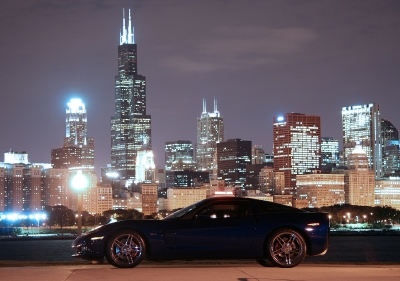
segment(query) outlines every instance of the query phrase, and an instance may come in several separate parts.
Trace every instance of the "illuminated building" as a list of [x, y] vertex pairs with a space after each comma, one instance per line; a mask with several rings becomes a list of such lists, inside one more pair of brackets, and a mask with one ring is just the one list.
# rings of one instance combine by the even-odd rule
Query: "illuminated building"
[[209, 177], [209, 173], [207, 172], [202, 172], [196, 171], [187, 170], [183, 171], [176, 171], [172, 172], [173, 174], [173, 186], [176, 187], [199, 187], [206, 183], [210, 183]]
[[395, 173], [396, 171], [400, 170], [400, 146], [398, 130], [390, 121], [385, 119], [381, 119], [381, 128], [382, 150], [382, 171], [383, 175], [387, 175]]
[[259, 184], [261, 192], [271, 194], [276, 194], [280, 195], [284, 194], [285, 188], [285, 179], [284, 172], [280, 171], [274, 171], [274, 168], [272, 167], [267, 166], [262, 169], [261, 170], [258, 176], [259, 178]]
[[365, 206], [374, 206], [375, 196], [374, 192], [375, 186], [375, 172], [369, 169], [369, 160], [367, 155], [365, 151], [360, 146], [356, 146], [352, 153], [348, 155], [348, 166], [349, 170], [345, 175], [345, 203], [347, 204]]
[[73, 191], [71, 190], [69, 180], [70, 180], [70, 176], [68, 168], [54, 168], [45, 170], [43, 181], [43, 206], [55, 206], [62, 205], [71, 208], [72, 206], [71, 198], [72, 198], [71, 194]]
[[16, 212], [29, 211], [41, 211], [43, 206], [42, 201], [43, 195], [42, 180], [42, 176], [45, 170], [50, 168], [51, 164], [39, 163], [32, 163], [28, 162], [28, 154], [25, 152], [20, 153], [12, 151], [4, 153], [4, 162], [0, 162], [0, 211]]
[[297, 113], [287, 113], [286, 115], [273, 118], [274, 170], [284, 172], [285, 178], [285, 193], [295, 193], [296, 181], [296, 175], [300, 174], [311, 173], [316, 170], [320, 170], [321, 164], [321, 123], [320, 116], [308, 115]]
[[207, 195], [207, 189], [203, 188], [171, 188], [167, 190], [167, 199], [164, 199], [163, 205], [163, 209], [170, 211], [180, 208], [184, 208], [201, 200], [206, 199]]
[[390, 175], [400, 171], [400, 141], [398, 140], [387, 140], [386, 143], [385, 147], [383, 151], [383, 155], [382, 159], [383, 165], [383, 171], [384, 177], [390, 176]]
[[91, 137], [87, 137], [87, 114], [85, 106], [80, 99], [71, 99], [66, 110], [66, 134], [64, 138], [64, 142], [63, 147], [51, 150], [51, 162], [54, 168], [62, 169], [65, 168], [81, 167], [85, 169], [94, 169], [94, 139]]
[[380, 110], [378, 104], [373, 103], [363, 105], [351, 106], [342, 108], [343, 145], [345, 165], [348, 165], [348, 156], [355, 149], [356, 145], [360, 145], [367, 155], [369, 168], [375, 172], [375, 176], [377, 179], [382, 177], [382, 170], [381, 125]]
[[146, 81], [145, 76], [139, 75], [137, 71], [137, 45], [134, 40], [133, 28], [131, 22], [130, 9], [129, 14], [128, 29], [125, 25], [125, 13], [123, 10], [123, 27], [118, 48], [118, 74], [115, 78], [115, 113], [111, 120], [111, 164], [113, 168], [119, 175], [120, 179], [133, 181], [135, 176], [137, 153], [141, 149], [151, 150], [151, 116], [146, 114]]
[[375, 192], [375, 206], [388, 206], [400, 210], [400, 177], [389, 177], [389, 178], [376, 181]]
[[157, 184], [141, 184], [142, 192], [142, 211], [144, 215], [150, 215], [156, 212], [157, 212], [158, 189], [158, 188]]
[[214, 99], [214, 112], [210, 113], [206, 111], [206, 102], [207, 101], [203, 100], [203, 111], [201, 114], [200, 118], [197, 118], [197, 134], [196, 153], [196, 157], [197, 167], [198, 171], [207, 171], [211, 174], [213, 174], [216, 165], [215, 160], [215, 155], [217, 148], [217, 143], [224, 141], [224, 128], [223, 119], [217, 109], [217, 103]]
[[90, 189], [90, 197], [89, 195], [90, 200], [88, 204], [88, 208], [87, 210], [90, 214], [95, 215], [102, 215], [104, 211], [111, 210], [113, 206], [112, 195], [112, 187], [102, 186], [98, 186]]
[[72, 99], [68, 104], [68, 108], [66, 111], [66, 136], [64, 140], [64, 147], [77, 147], [81, 148], [81, 166], [87, 168], [94, 168], [94, 139], [91, 137], [87, 137], [87, 114], [85, 106], [80, 99]]
[[251, 163], [251, 157], [252, 145], [251, 141], [246, 141], [239, 139], [229, 139], [228, 141], [222, 142], [217, 143], [217, 157], [218, 179], [224, 179], [226, 184], [230, 184], [240, 188], [244, 190], [244, 185], [246, 181], [246, 166]]
[[136, 167], [135, 172], [136, 176], [135, 177], [135, 183], [154, 183], [155, 179], [155, 168], [153, 151], [149, 150], [141, 150], [137, 152]]
[[397, 128], [388, 120], [382, 118], [381, 121], [381, 133], [382, 147], [384, 148], [386, 144], [387, 141], [394, 141], [392, 140], [398, 141], [399, 139], [399, 133]]
[[266, 158], [265, 151], [262, 147], [258, 145], [254, 145], [252, 149], [252, 164], [262, 164], [266, 163]]
[[345, 203], [345, 195], [344, 190], [345, 184], [344, 180], [345, 174], [327, 174], [316, 173], [312, 174], [305, 174], [296, 176], [296, 189], [297, 193], [296, 198], [300, 200], [307, 200], [307, 207], [315, 208], [319, 208], [325, 206], [332, 206], [337, 204], [341, 205]]
[[195, 170], [196, 166], [193, 157], [193, 146], [191, 141], [183, 140], [179, 140], [177, 141], [165, 142], [165, 171], [176, 171], [191, 170]]
[[338, 166], [339, 164], [339, 141], [337, 140], [333, 140], [333, 138], [329, 137], [322, 137], [321, 146], [321, 159], [322, 157], [321, 169], [327, 171], [331, 171], [333, 167]]
[[245, 188], [247, 191], [256, 190], [261, 190], [261, 186], [259, 180], [259, 175], [264, 167], [268, 164], [265, 163], [259, 164], [248, 164], [246, 165], [245, 180]]

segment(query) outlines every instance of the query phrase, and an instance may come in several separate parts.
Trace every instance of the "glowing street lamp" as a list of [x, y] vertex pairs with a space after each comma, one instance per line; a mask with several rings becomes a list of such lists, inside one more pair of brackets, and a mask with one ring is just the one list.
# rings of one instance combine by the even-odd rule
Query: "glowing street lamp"
[[72, 187], [77, 190], [78, 196], [78, 235], [79, 237], [82, 233], [82, 192], [86, 189], [88, 185], [88, 181], [86, 177], [86, 176], [83, 175], [81, 170], [78, 170], [76, 175], [72, 178]]

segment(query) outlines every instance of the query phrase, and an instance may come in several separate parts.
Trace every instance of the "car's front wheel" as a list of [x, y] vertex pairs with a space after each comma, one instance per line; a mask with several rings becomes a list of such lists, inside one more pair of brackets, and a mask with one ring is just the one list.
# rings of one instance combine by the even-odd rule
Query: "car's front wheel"
[[124, 230], [117, 232], [111, 236], [107, 244], [106, 253], [106, 257], [109, 263], [117, 267], [124, 268], [129, 268], [137, 266], [143, 259], [146, 253], [146, 247], [144, 241], [140, 235], [136, 232], [132, 230]]
[[279, 267], [286, 268], [297, 266], [299, 264], [303, 261], [306, 255], [306, 244], [304, 239], [301, 234], [296, 231], [292, 229], [281, 229], [276, 231], [271, 235], [267, 241], [267, 254], [268, 260], [273, 264]]

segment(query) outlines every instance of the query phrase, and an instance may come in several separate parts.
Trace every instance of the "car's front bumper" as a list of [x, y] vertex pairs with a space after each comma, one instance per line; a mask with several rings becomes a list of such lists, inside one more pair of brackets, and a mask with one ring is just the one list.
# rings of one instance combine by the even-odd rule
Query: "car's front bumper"
[[101, 260], [104, 258], [104, 254], [103, 250], [104, 248], [102, 239], [92, 240], [91, 239], [84, 236], [80, 236], [74, 240], [71, 247], [76, 249], [76, 253], [72, 255], [72, 257], [79, 258], [81, 258], [89, 260]]

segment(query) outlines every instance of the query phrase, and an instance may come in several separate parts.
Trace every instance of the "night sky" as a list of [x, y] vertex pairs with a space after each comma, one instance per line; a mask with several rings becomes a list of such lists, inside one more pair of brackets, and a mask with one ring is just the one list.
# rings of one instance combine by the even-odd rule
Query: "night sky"
[[381, 117], [390, 120], [399, 129], [400, 83], [400, 1], [379, 0], [291, 1], [233, 1], [223, 0], [185, 1], [172, 0], [168, 1], [60, 0], [3, 0], [0, 4], [0, 91], [1, 95], [0, 110], [0, 163], [4, 160], [2, 154], [10, 150], [28, 152], [30, 162], [51, 162], [51, 149], [62, 147], [65, 134], [65, 111], [70, 98], [81, 98], [86, 105], [88, 116], [88, 136], [95, 138], [95, 158], [96, 170], [110, 162], [110, 119], [114, 114], [114, 78], [117, 73], [117, 49], [122, 21], [122, 9], [130, 9], [138, 48], [138, 73], [147, 77], [147, 114], [152, 115], [152, 141], [156, 164], [162, 167], [164, 162], [164, 146], [166, 141], [189, 140], [196, 143], [196, 118], [201, 115], [203, 98], [207, 99], [207, 111], [213, 111], [213, 100], [215, 96], [225, 125], [225, 138], [240, 138], [262, 146], [268, 154], [272, 152], [272, 117], [291, 112], [322, 116], [322, 136], [341, 140], [341, 107], [375, 102], [380, 104]]

